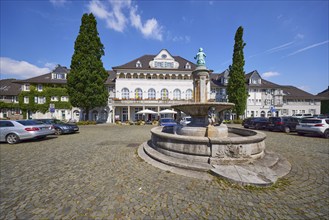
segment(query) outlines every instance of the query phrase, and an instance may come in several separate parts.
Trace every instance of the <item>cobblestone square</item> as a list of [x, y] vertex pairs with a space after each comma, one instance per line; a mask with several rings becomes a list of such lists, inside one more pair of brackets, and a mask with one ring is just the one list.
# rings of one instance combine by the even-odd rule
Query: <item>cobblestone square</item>
[[329, 140], [318, 137], [303, 137], [293, 133], [289, 134], [263, 131], [267, 134], [266, 145], [267, 149], [283, 155], [288, 159], [292, 166], [291, 172], [275, 186], [267, 188], [243, 187], [233, 185], [214, 177], [211, 181], [201, 180], [182, 176], [161, 170], [150, 165], [139, 158], [137, 154], [137, 146], [150, 139], [150, 125], [138, 126], [94, 125], [96, 126], [80, 126], [80, 133], [71, 135], [49, 136], [44, 140], [23, 142], [16, 145], [0, 144], [0, 219], [329, 219]]

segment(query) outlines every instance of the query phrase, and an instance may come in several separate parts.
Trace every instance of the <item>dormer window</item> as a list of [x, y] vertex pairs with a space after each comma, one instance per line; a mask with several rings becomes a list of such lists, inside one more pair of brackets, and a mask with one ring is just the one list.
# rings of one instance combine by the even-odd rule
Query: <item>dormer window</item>
[[136, 67], [139, 68], [143, 67], [142, 66], [141, 62], [138, 60], [136, 63]]
[[40, 84], [38, 84], [37, 89], [38, 91], [42, 91], [43, 90], [43, 86]]
[[52, 73], [52, 79], [66, 79], [66, 74], [64, 73]]
[[185, 66], [185, 69], [191, 69], [191, 65], [187, 62]]
[[23, 90], [26, 91], [30, 91], [30, 84], [25, 84]]

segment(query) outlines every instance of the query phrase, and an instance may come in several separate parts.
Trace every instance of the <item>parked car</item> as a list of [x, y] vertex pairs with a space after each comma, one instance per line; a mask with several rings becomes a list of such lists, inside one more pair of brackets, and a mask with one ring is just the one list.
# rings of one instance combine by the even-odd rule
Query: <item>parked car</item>
[[242, 125], [245, 128], [264, 129], [267, 127], [268, 122], [268, 118], [262, 117], [254, 117], [252, 118], [248, 118], [243, 120]]
[[183, 118], [180, 122], [181, 125], [185, 126], [189, 124], [189, 122], [190, 124], [192, 120], [191, 116], [185, 116], [187, 117], [183, 117]]
[[0, 120], [0, 141], [2, 142], [6, 142], [10, 144], [15, 144], [23, 140], [32, 139], [40, 139], [55, 133], [55, 128], [51, 125], [44, 124], [34, 120]]
[[299, 135], [310, 134], [316, 134], [322, 136], [326, 138], [329, 138], [329, 118], [324, 119], [312, 118], [304, 118], [306, 119], [302, 119], [298, 126], [297, 124], [296, 130]]
[[160, 127], [161, 126], [172, 127], [178, 124], [176, 122], [174, 119], [170, 118], [161, 118], [159, 122]]
[[274, 130], [283, 131], [287, 133], [288, 133], [292, 131], [296, 131], [296, 127], [301, 119], [299, 118], [289, 116], [286, 116], [282, 117], [269, 117], [268, 130], [271, 131], [276, 131]]
[[306, 113], [308, 114], [304, 113], [301, 113], [303, 114], [294, 114], [293, 117], [300, 118], [308, 117], [312, 117], [314, 115], [310, 114]]
[[51, 125], [55, 128], [55, 134], [58, 135], [70, 133], [74, 133], [78, 131], [79, 131], [79, 127], [76, 124], [72, 123], [66, 123], [60, 120], [56, 119], [36, 119], [39, 121], [46, 124]]
[[321, 114], [315, 114], [314, 113], [313, 118], [327, 118], [325, 115]]

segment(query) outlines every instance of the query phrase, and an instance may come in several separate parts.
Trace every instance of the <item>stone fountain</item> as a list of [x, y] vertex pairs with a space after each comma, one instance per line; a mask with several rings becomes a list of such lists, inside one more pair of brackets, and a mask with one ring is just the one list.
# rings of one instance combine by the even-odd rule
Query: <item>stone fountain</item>
[[261, 132], [233, 127], [228, 127], [224, 124], [219, 123], [215, 123], [215, 115], [225, 110], [231, 109], [234, 105], [233, 103], [215, 102], [208, 102], [207, 93], [207, 85], [209, 82], [209, 75], [210, 71], [205, 67], [205, 55], [201, 47], [195, 58], [197, 59], [197, 67], [193, 72], [194, 103], [174, 105], [171, 107], [192, 117], [192, 122], [186, 126], [164, 127], [159, 126], [151, 129], [151, 140], [142, 144], [139, 148], [138, 152], [140, 157], [151, 164], [163, 169], [183, 175], [200, 178], [205, 178], [209, 173], [243, 185], [249, 184], [263, 186], [267, 186], [276, 182], [278, 178], [285, 176], [291, 171], [291, 165], [287, 160], [274, 152], [265, 151], [265, 143], [266, 135]]

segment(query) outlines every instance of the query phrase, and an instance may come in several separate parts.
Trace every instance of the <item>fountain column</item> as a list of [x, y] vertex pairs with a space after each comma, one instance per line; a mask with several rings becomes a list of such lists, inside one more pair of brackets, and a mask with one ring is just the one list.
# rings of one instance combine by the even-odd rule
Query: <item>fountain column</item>
[[208, 98], [207, 97], [207, 84], [209, 81], [209, 70], [204, 66], [198, 66], [192, 73], [193, 78], [194, 96], [194, 102], [199, 103], [203, 103], [207, 102]]

